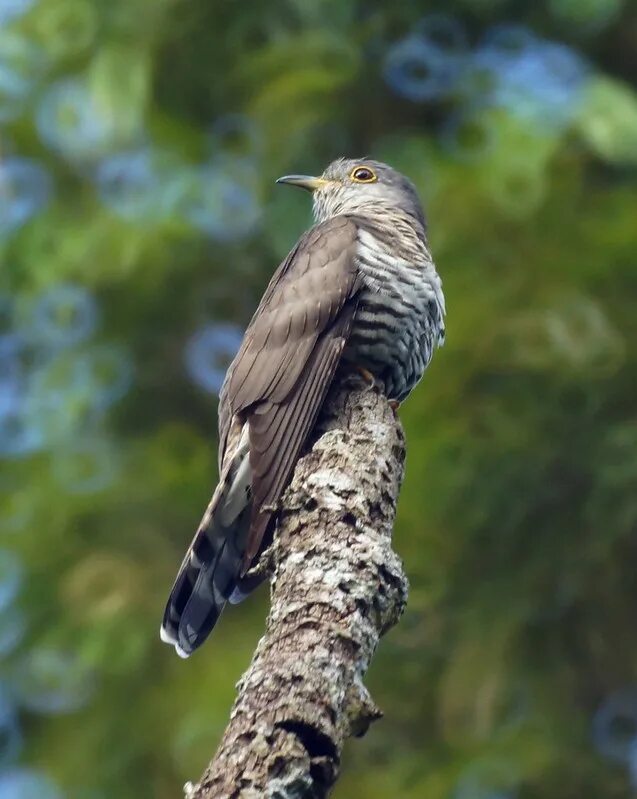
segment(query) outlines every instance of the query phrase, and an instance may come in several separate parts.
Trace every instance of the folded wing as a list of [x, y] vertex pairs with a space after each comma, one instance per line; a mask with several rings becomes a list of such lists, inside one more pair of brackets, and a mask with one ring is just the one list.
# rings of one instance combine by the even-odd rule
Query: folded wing
[[219, 452], [220, 482], [179, 572], [167, 606], [161, 637], [175, 645], [180, 654], [188, 654], [200, 645], [213, 627], [222, 609], [257, 556], [277, 502], [292, 473], [302, 447], [315, 422], [338, 365], [356, 309], [360, 280], [356, 265], [357, 226], [348, 217], [336, 217], [316, 226], [304, 235], [275, 273], [247, 330], [241, 348], [230, 367], [220, 395], [219, 420], [220, 448]]

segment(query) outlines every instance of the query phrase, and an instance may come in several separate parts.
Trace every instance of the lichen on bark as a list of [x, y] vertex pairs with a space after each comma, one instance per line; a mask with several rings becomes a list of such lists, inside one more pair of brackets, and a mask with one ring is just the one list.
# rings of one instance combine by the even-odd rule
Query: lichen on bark
[[253, 799], [260, 797], [300, 799], [325, 797], [337, 778], [344, 741], [350, 736], [360, 736], [382, 715], [362, 682], [381, 635], [397, 622], [405, 606], [408, 584], [400, 559], [392, 550], [391, 539], [397, 499], [403, 475], [404, 440], [401, 426], [380, 390], [362, 384], [358, 377], [346, 376], [332, 390], [318, 423], [313, 443], [297, 464], [291, 484], [282, 497], [274, 542], [266, 557], [271, 576], [271, 607], [265, 631], [248, 669], [238, 684], [238, 695], [218, 751], [197, 785], [189, 785], [187, 793], [193, 799]]

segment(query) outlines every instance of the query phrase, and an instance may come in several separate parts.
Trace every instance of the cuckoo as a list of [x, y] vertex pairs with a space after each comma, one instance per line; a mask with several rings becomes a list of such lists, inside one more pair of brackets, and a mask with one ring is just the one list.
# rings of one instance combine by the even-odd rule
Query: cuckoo
[[370, 159], [339, 159], [330, 164], [320, 177], [289, 174], [276, 182], [304, 188], [312, 193], [315, 225], [303, 235], [276, 271], [246, 331], [240, 349], [228, 369], [219, 399], [219, 482], [178, 573], [167, 604], [161, 628], [161, 639], [174, 646], [179, 655], [186, 658], [207, 638], [226, 603], [239, 602], [262, 579], [252, 570], [272, 536], [276, 504], [289, 481], [339, 366], [354, 368], [379, 381], [396, 408], [422, 377], [436, 346], [443, 343], [445, 306], [441, 283], [428, 247], [425, 217], [416, 190], [408, 179], [387, 165]]

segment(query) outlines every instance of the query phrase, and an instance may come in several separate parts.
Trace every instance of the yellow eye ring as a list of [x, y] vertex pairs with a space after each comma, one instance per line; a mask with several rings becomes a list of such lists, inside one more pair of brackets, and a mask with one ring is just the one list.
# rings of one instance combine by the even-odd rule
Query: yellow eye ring
[[353, 181], [361, 183], [371, 183], [377, 181], [377, 177], [374, 171], [370, 167], [364, 166], [360, 166], [354, 168], [350, 174], [350, 177]]

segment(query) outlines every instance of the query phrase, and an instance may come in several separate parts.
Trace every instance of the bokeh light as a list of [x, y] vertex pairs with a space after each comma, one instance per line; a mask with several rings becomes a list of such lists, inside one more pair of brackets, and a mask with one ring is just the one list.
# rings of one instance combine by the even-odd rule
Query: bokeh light
[[515, 117], [543, 128], [559, 129], [571, 123], [581, 104], [589, 72], [583, 58], [567, 46], [538, 38], [525, 28], [517, 26], [499, 26], [490, 31], [467, 60], [465, 70], [458, 84], [458, 93], [465, 103], [473, 106], [502, 108]]
[[0, 457], [21, 457], [29, 455], [39, 450], [43, 444], [43, 437], [40, 428], [33, 425], [26, 409], [17, 403], [15, 406], [3, 410], [0, 414]]
[[96, 172], [96, 181], [100, 198], [105, 205], [123, 218], [132, 221], [139, 221], [165, 218], [170, 212], [169, 189], [183, 169], [174, 154], [152, 148], [144, 148], [134, 151], [118, 153], [100, 163]]
[[18, 557], [12, 552], [5, 549], [0, 549], [0, 611], [4, 610], [16, 597], [21, 585], [22, 579], [22, 566]]
[[123, 346], [110, 344], [93, 347], [79, 357], [77, 365], [78, 373], [88, 386], [91, 398], [99, 408], [107, 408], [125, 396], [131, 387], [134, 379], [134, 366], [129, 352]]
[[0, 659], [4, 658], [14, 652], [24, 638], [27, 627], [23, 611], [18, 607], [12, 605], [7, 608], [0, 611]]
[[210, 146], [210, 154], [213, 159], [259, 159], [263, 154], [263, 134], [255, 120], [245, 115], [239, 114], [227, 114], [214, 121], [211, 129]]
[[235, 326], [223, 324], [205, 326], [194, 334], [187, 343], [185, 351], [185, 363], [188, 374], [195, 383], [209, 392], [218, 394], [222, 385], [227, 366], [238, 350], [242, 337], [241, 331]]
[[[7, 686], [0, 683], [0, 768], [15, 760], [20, 751], [22, 744], [22, 738], [18, 720], [17, 713]], [[0, 792], [2, 783], [0, 781]], [[1, 792], [0, 796], [5, 796]]]
[[215, 239], [229, 242], [242, 240], [254, 232], [260, 220], [261, 211], [253, 189], [250, 184], [250, 170], [241, 162], [225, 163], [186, 171], [180, 183], [176, 184], [173, 198], [177, 215], [182, 217], [194, 228]]
[[0, 239], [17, 229], [45, 207], [49, 200], [52, 192], [52, 181], [46, 170], [40, 165], [35, 162], [22, 158], [10, 158], [0, 162]]
[[111, 444], [107, 440], [95, 438], [86, 438], [66, 447], [62, 451], [53, 453], [52, 469], [56, 480], [67, 492], [81, 494], [91, 494], [108, 488], [114, 481], [119, 470], [117, 454]]
[[66, 284], [58, 284], [49, 290], [34, 303], [28, 326], [30, 332], [43, 346], [64, 347], [75, 345], [90, 337], [95, 330], [98, 320], [97, 304], [90, 292], [80, 285]]
[[22, 372], [19, 354], [21, 345], [20, 338], [8, 334], [0, 336], [0, 415], [13, 410], [16, 406], [17, 397], [19, 393], [22, 380]]
[[79, 54], [91, 45], [95, 35], [98, 23], [98, 17], [95, 4], [87, 0], [63, 0], [59, 3], [48, 0], [39, 0], [39, 4], [33, 18], [35, 38], [51, 60], [67, 58]]
[[22, 706], [32, 712], [46, 715], [72, 713], [78, 711], [89, 701], [95, 690], [94, 676], [91, 670], [77, 657], [65, 651], [48, 647], [33, 648], [23, 659], [14, 678], [16, 693]]
[[18, 18], [24, 14], [35, 4], [36, 0], [0, 0], [0, 25], [4, 25]]
[[0, 124], [11, 121], [20, 116], [43, 70], [43, 62], [42, 53], [34, 42], [14, 31], [0, 24]]
[[611, 695], [601, 704], [595, 715], [593, 722], [593, 737], [596, 748], [605, 757], [618, 762], [628, 764], [632, 756], [637, 739], [637, 688], [630, 687], [622, 689]]
[[422, 102], [442, 97], [450, 93], [458, 74], [461, 63], [454, 52], [449, 53], [430, 41], [426, 37], [412, 34], [396, 44], [388, 51], [384, 68], [385, 78], [389, 86], [399, 95], [415, 102]]
[[115, 144], [116, 129], [115, 122], [108, 109], [100, 105], [85, 78], [64, 78], [50, 85], [39, 103], [36, 116], [37, 128], [43, 143], [72, 162], [79, 161], [94, 160], [97, 155], [109, 151]]
[[0, 772], [0, 795], [5, 799], [63, 799], [63, 793], [49, 777], [34, 770], [21, 768]]

